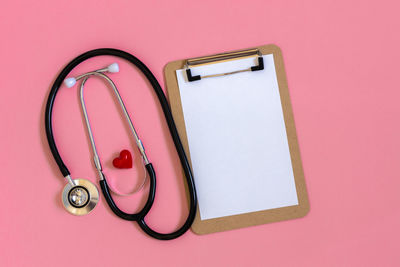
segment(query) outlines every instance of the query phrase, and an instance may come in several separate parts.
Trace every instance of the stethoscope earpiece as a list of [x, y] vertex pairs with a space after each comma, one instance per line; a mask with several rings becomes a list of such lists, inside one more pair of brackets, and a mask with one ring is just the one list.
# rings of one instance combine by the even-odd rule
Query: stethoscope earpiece
[[97, 204], [99, 200], [99, 194], [97, 189], [95, 185], [91, 182], [85, 179], [69, 179], [69, 182], [65, 186], [63, 190], [62, 197], [62, 201], [64, 206], [67, 211], [74, 215], [85, 215], [89, 213], [94, 209]]
[[[105, 72], [114, 73], [118, 73], [119, 71], [119, 67], [118, 63], [113, 63], [108, 66], [104, 68], [95, 71], [93, 72], [101, 73]], [[81, 75], [76, 78], [72, 77], [66, 78], [64, 81], [64, 85], [69, 88], [73, 87], [76, 84], [77, 80], [78, 80], [88, 75], [88, 74], [91, 75], [91, 73], [86, 73], [82, 75]]]

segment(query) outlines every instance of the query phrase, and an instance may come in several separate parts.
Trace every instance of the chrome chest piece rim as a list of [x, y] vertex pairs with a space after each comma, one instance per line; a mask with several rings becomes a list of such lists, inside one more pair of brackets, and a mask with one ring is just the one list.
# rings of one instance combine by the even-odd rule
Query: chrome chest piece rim
[[94, 209], [97, 204], [99, 200], [99, 194], [97, 189], [95, 185], [91, 182], [85, 179], [76, 179], [72, 180], [73, 186], [70, 182], [66, 184], [63, 190], [62, 197], [62, 201], [64, 206], [67, 211], [74, 215], [85, 215], [89, 213]]

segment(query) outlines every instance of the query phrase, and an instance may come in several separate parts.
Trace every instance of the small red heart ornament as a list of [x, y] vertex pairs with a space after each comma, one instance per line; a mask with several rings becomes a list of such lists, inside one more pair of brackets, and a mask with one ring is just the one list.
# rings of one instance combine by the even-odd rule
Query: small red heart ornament
[[127, 168], [132, 168], [132, 157], [131, 153], [127, 150], [122, 150], [120, 153], [119, 157], [115, 158], [113, 161], [113, 166], [120, 169]]

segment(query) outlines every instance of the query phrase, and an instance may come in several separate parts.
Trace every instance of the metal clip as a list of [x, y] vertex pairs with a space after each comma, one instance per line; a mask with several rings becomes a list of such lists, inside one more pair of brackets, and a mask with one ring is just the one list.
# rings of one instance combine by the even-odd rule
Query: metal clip
[[[242, 72], [264, 70], [264, 64], [262, 55], [259, 49], [251, 49], [249, 50], [236, 51], [234, 52], [217, 54], [211, 56], [199, 57], [186, 60], [185, 67], [188, 80], [190, 82], [203, 79], [205, 78], [209, 78], [235, 74]], [[202, 76], [200, 75], [193, 76], [190, 67], [192, 66], [196, 66], [210, 64], [217, 62], [222, 62], [239, 59], [240, 58], [246, 58], [248, 57], [258, 57], [258, 65], [248, 68], [231, 72], [207, 75]]]

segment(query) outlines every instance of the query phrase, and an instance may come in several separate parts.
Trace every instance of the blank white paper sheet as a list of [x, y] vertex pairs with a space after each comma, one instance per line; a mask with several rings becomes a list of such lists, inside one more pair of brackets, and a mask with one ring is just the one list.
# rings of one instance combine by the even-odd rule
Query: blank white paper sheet
[[[204, 79], [188, 83], [185, 70], [176, 70], [180, 93], [193, 171], [198, 197], [201, 220], [216, 218], [289, 206], [298, 205], [298, 201], [280, 97], [274, 63], [273, 54], [264, 55], [264, 70]], [[192, 75], [205, 75], [229, 72], [248, 68], [257, 64], [255, 57], [201, 66], [191, 68]]]

